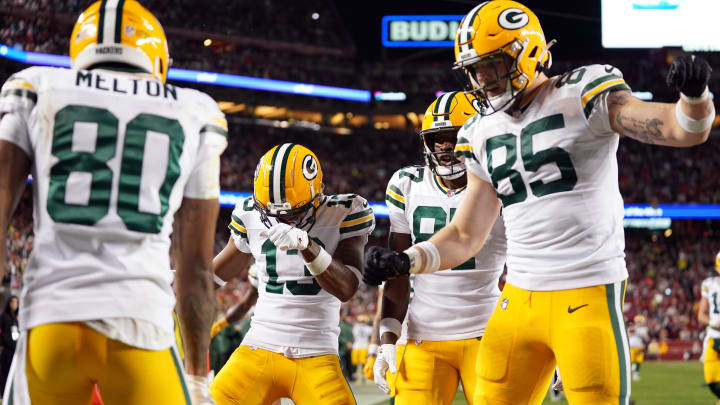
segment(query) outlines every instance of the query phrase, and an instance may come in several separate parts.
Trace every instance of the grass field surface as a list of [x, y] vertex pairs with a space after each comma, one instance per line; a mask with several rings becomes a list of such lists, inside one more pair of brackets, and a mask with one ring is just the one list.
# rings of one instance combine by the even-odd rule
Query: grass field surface
[[[696, 361], [688, 362], [651, 362], [643, 364], [640, 374], [640, 380], [632, 382], [632, 391], [631, 398], [635, 405], [715, 405], [715, 398], [703, 383], [702, 364]], [[363, 394], [365, 392], [371, 393], [368, 389], [376, 389], [368, 384], [361, 386], [353, 387], [357, 394], [358, 405], [384, 405], [390, 402], [386, 400], [378, 401]], [[542, 405], [568, 405], [567, 401], [563, 399], [557, 402], [551, 402], [548, 396]], [[466, 404], [464, 397], [460, 391], [452, 405]]]

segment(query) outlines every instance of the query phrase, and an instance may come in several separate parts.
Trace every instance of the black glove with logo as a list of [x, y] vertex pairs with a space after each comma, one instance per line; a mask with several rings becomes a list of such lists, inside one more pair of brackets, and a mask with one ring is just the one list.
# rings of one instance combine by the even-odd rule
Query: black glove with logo
[[402, 252], [397, 252], [387, 248], [376, 246], [371, 246], [367, 251], [363, 279], [366, 284], [373, 285], [379, 285], [386, 280], [409, 274], [410, 262], [408, 255]]
[[684, 94], [685, 96], [693, 98], [700, 97], [707, 86], [711, 75], [712, 69], [707, 61], [694, 55], [683, 55], [675, 58], [670, 67], [666, 79], [667, 85], [671, 88]]

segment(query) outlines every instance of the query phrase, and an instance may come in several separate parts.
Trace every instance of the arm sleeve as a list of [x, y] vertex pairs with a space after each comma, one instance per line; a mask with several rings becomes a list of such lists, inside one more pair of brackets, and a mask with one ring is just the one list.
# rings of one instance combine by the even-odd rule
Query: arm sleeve
[[241, 252], [250, 254], [251, 250], [249, 245], [249, 241], [246, 228], [241, 218], [243, 212], [242, 203], [241, 201], [232, 212], [230, 223], [227, 225], [231, 232], [231, 236], [236, 247]]
[[373, 211], [365, 198], [356, 195], [352, 199], [352, 203], [340, 225], [340, 241], [351, 237], [358, 236], [369, 235], [374, 230], [375, 224], [375, 219]]
[[23, 71], [10, 77], [5, 83], [0, 91], [0, 135], [0, 139], [8, 141], [20, 147], [28, 156], [32, 157], [32, 146], [28, 126], [28, 121], [31, 113], [35, 107], [38, 95], [35, 87], [32, 83], [29, 75], [27, 71]]
[[703, 281], [701, 287], [701, 295], [704, 299], [705, 298], [709, 299], [709, 292], [708, 279], [707, 279]]
[[405, 214], [406, 204], [406, 194], [409, 194], [407, 185], [406, 187], [407, 181], [403, 181], [399, 176], [400, 171], [397, 171], [392, 177], [386, 189], [386, 194], [385, 199], [389, 214], [390, 222], [390, 232], [410, 234], [411, 230], [410, 225]]
[[220, 193], [219, 174], [220, 176], [220, 156], [227, 146], [227, 123], [223, 114], [219, 109], [214, 101], [208, 97], [208, 103], [212, 102], [212, 105], [206, 106], [208, 121], [200, 130], [200, 145], [195, 163], [185, 188], [184, 196], [189, 198], [206, 199], [218, 198]]
[[455, 150], [455, 156], [465, 163], [466, 170], [488, 183], [492, 183], [490, 175], [486, 168], [480, 163], [484, 160], [477, 154], [482, 152], [482, 145], [478, 145], [473, 139], [482, 137], [474, 136], [473, 129], [476, 128], [476, 124], [481, 119], [472, 119], [458, 132]]
[[[582, 68], [586, 70], [582, 76], [578, 88], [580, 91], [580, 103], [589, 126], [595, 135], [610, 135], [614, 133], [610, 125], [609, 110], [607, 104], [607, 98], [609, 94], [615, 91], [631, 91], [630, 87], [624, 81], [623, 76], [620, 70], [610, 65], [593, 65]], [[574, 72], [579, 72], [579, 69]]]

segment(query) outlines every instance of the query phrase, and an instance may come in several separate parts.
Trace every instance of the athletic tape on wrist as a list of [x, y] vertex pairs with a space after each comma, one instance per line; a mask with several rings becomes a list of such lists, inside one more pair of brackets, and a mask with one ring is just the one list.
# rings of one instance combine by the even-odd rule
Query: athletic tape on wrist
[[225, 281], [215, 274], [213, 274], [213, 279], [216, 285], [217, 285], [220, 287], [222, 287], [226, 285], [226, 281]]
[[711, 112], [703, 118], [699, 119], [695, 119], [691, 118], [684, 113], [680, 102], [676, 103], [675, 114], [677, 120], [680, 127], [686, 131], [692, 133], [699, 133], [704, 132], [711, 128], [715, 116], [714, 106]]
[[390, 318], [384, 318], [380, 321], [379, 328], [379, 332], [380, 338], [386, 332], [390, 332], [394, 334], [399, 338], [401, 334], [402, 328], [401, 322], [394, 318], [388, 317]]
[[440, 255], [435, 245], [429, 241], [424, 241], [412, 246], [403, 252], [409, 256], [411, 265], [409, 272], [412, 274], [427, 273], [432, 273], [439, 270], [440, 262]]
[[314, 260], [310, 262], [304, 262], [309, 271], [315, 276], [319, 275], [327, 269], [332, 261], [332, 257], [326, 250], [319, 246], [319, 250], [318, 254]]
[[709, 98], [709, 88], [706, 86], [705, 90], [703, 92], [700, 96], [696, 97], [691, 97], [687, 96], [681, 92], [680, 95], [681, 99], [685, 102], [692, 105], [697, 104], [703, 103], [705, 100]]
[[348, 265], [345, 265], [356, 277], [359, 283], [362, 278], [362, 274], [361, 273], [356, 267]]

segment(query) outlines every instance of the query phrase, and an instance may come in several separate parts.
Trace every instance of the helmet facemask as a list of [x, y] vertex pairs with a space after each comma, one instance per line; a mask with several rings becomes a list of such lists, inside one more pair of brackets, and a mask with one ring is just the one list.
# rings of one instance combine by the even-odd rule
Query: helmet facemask
[[[530, 82], [527, 76], [520, 71], [517, 61], [527, 49], [527, 41], [521, 44], [518, 40], [514, 40], [504, 46], [492, 52], [480, 56], [464, 63], [456, 63], [453, 69], [460, 80], [466, 93], [474, 95], [478, 100], [481, 107], [478, 112], [485, 116], [504, 110], [510, 107], [519, 95], [523, 92]], [[482, 64], [492, 67], [495, 79], [482, 85], [477, 80], [477, 64]], [[488, 89], [502, 84], [506, 89], [501, 93], [495, 96], [489, 96]], [[503, 66], [504, 73], [500, 72], [499, 66]], [[517, 54], [517, 58], [510, 55]]]
[[[447, 128], [449, 129], [424, 131], [421, 135], [423, 145], [423, 153], [426, 164], [434, 174], [444, 179], [453, 180], [462, 177], [466, 172], [465, 164], [456, 158], [454, 154], [454, 147], [446, 151], [435, 151], [435, 139], [436, 135], [441, 134], [454, 133], [456, 138], [458, 128]], [[441, 164], [443, 159], [451, 158], [451, 166]]]
[[[257, 198], [254, 197], [254, 208], [260, 213], [261, 221], [268, 229], [276, 223], [280, 222], [285, 223], [299, 229], [309, 232], [315, 224], [316, 220], [317, 211], [324, 196], [322, 192], [316, 194], [313, 200], [299, 207], [291, 208], [289, 203], [279, 204], [269, 204], [270, 207], [265, 207], [258, 202]], [[274, 224], [270, 218], [275, 219]]]

